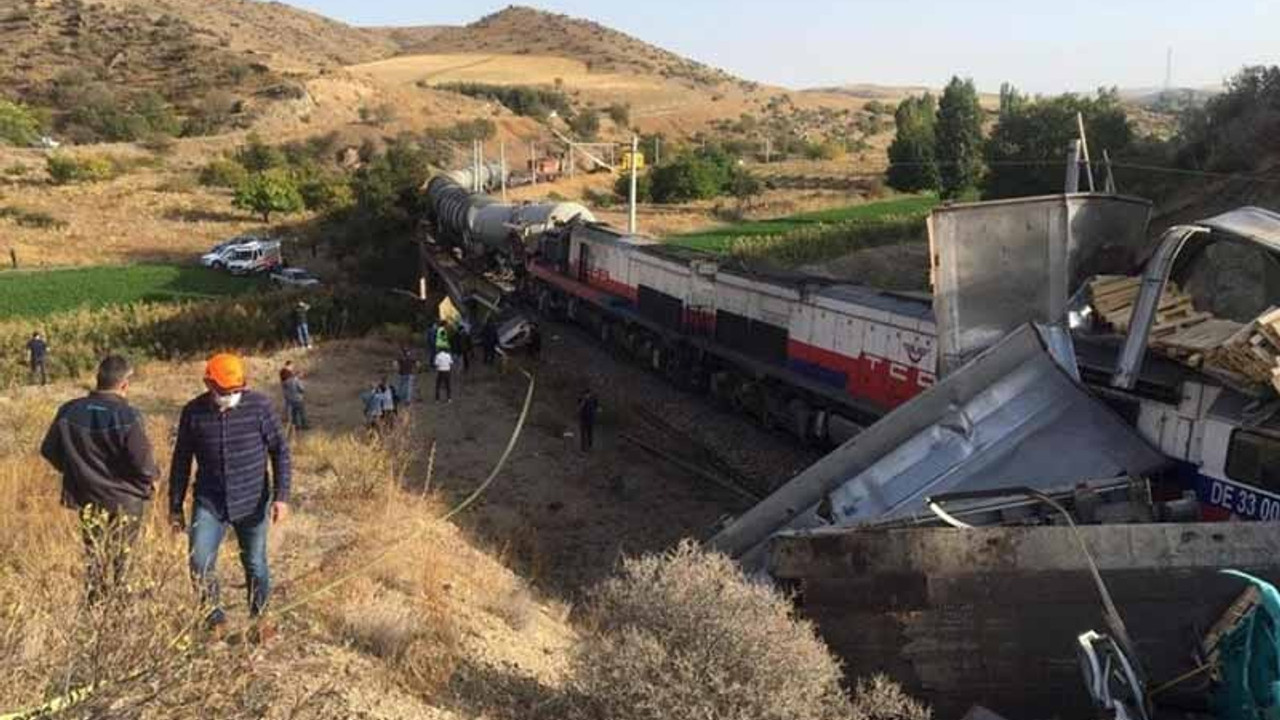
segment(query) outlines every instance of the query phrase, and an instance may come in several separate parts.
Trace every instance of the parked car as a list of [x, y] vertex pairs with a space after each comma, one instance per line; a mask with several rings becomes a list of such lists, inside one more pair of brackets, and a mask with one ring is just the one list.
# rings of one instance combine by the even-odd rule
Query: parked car
[[271, 273], [270, 278], [271, 282], [280, 287], [311, 287], [321, 284], [320, 278], [304, 268], [289, 267], [278, 269]]
[[251, 235], [241, 235], [229, 239], [216, 245], [208, 252], [201, 256], [200, 261], [203, 266], [218, 269], [225, 268], [233, 253], [237, 248], [252, 243], [262, 241], [266, 239]]
[[234, 275], [243, 275], [261, 273], [271, 271], [282, 265], [283, 261], [281, 250], [281, 245], [279, 241], [255, 241], [234, 247], [225, 265], [226, 269]]

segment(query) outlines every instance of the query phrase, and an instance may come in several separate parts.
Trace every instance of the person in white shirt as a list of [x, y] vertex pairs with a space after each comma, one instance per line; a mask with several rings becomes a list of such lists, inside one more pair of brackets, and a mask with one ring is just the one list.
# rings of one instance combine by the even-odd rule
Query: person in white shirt
[[437, 373], [435, 388], [435, 400], [439, 402], [441, 398], [441, 391], [443, 388], [446, 399], [446, 402], [451, 402], [451, 371], [453, 363], [453, 358], [449, 351], [445, 350], [441, 350], [436, 353], [433, 363]]

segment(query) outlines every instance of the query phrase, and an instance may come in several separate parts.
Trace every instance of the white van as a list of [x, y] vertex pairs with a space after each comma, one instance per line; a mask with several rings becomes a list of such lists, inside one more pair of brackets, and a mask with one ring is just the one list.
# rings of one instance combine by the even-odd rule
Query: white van
[[256, 241], [235, 247], [228, 259], [225, 266], [228, 271], [236, 275], [254, 274], [268, 272], [282, 265], [281, 245], [279, 241]]

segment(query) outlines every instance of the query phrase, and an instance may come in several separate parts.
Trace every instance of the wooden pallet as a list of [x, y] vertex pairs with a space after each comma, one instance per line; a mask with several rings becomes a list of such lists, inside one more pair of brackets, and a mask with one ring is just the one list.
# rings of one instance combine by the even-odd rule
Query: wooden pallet
[[[1280, 308], [1270, 308], [1250, 323], [1242, 324], [1214, 317], [1211, 313], [1196, 310], [1190, 297], [1173, 282], [1168, 282], [1160, 299], [1150, 333], [1150, 349], [1194, 368], [1221, 373], [1253, 384], [1270, 385], [1280, 392]], [[1141, 286], [1141, 277], [1099, 276], [1090, 283], [1092, 306], [1102, 320], [1119, 332], [1126, 333]]]

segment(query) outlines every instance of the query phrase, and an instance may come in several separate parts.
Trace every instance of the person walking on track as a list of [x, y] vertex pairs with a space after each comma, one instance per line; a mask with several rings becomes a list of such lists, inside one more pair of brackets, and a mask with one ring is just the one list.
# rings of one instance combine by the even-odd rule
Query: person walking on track
[[29, 357], [30, 383], [35, 384], [37, 375], [42, 386], [47, 384], [47, 376], [46, 363], [48, 351], [48, 346], [40, 332], [36, 331], [26, 345]]
[[145, 509], [152, 496], [158, 472], [142, 414], [126, 401], [133, 369], [125, 358], [115, 355], [105, 357], [98, 366], [95, 389], [86, 396], [61, 405], [41, 445], [41, 454], [62, 476], [62, 504], [78, 511], [82, 538], [86, 553], [86, 592], [91, 605], [123, 587], [128, 564], [142, 526]]
[[[174, 530], [188, 529], [190, 570], [199, 587], [202, 601], [208, 605], [207, 626], [215, 630], [227, 621], [220, 599], [216, 568], [218, 550], [229, 526], [235, 533], [248, 589], [250, 615], [258, 618], [267, 607], [271, 586], [267, 554], [268, 525], [285, 522], [289, 513], [291, 466], [289, 447], [267, 397], [248, 389], [244, 362], [235, 354], [219, 353], [208, 359], [203, 380], [207, 391], [187, 403], [181, 412], [170, 472], [169, 513]], [[184, 509], [193, 459], [197, 467], [191, 523], [186, 525]]]
[[578, 410], [580, 433], [580, 446], [583, 453], [592, 450], [594, 426], [599, 409], [599, 400], [588, 386], [578, 399]]
[[453, 364], [453, 357], [447, 348], [437, 352], [434, 359], [434, 366], [437, 373], [435, 387], [435, 401], [440, 402], [441, 390], [443, 389], [447, 402], [451, 402], [451, 372]]

